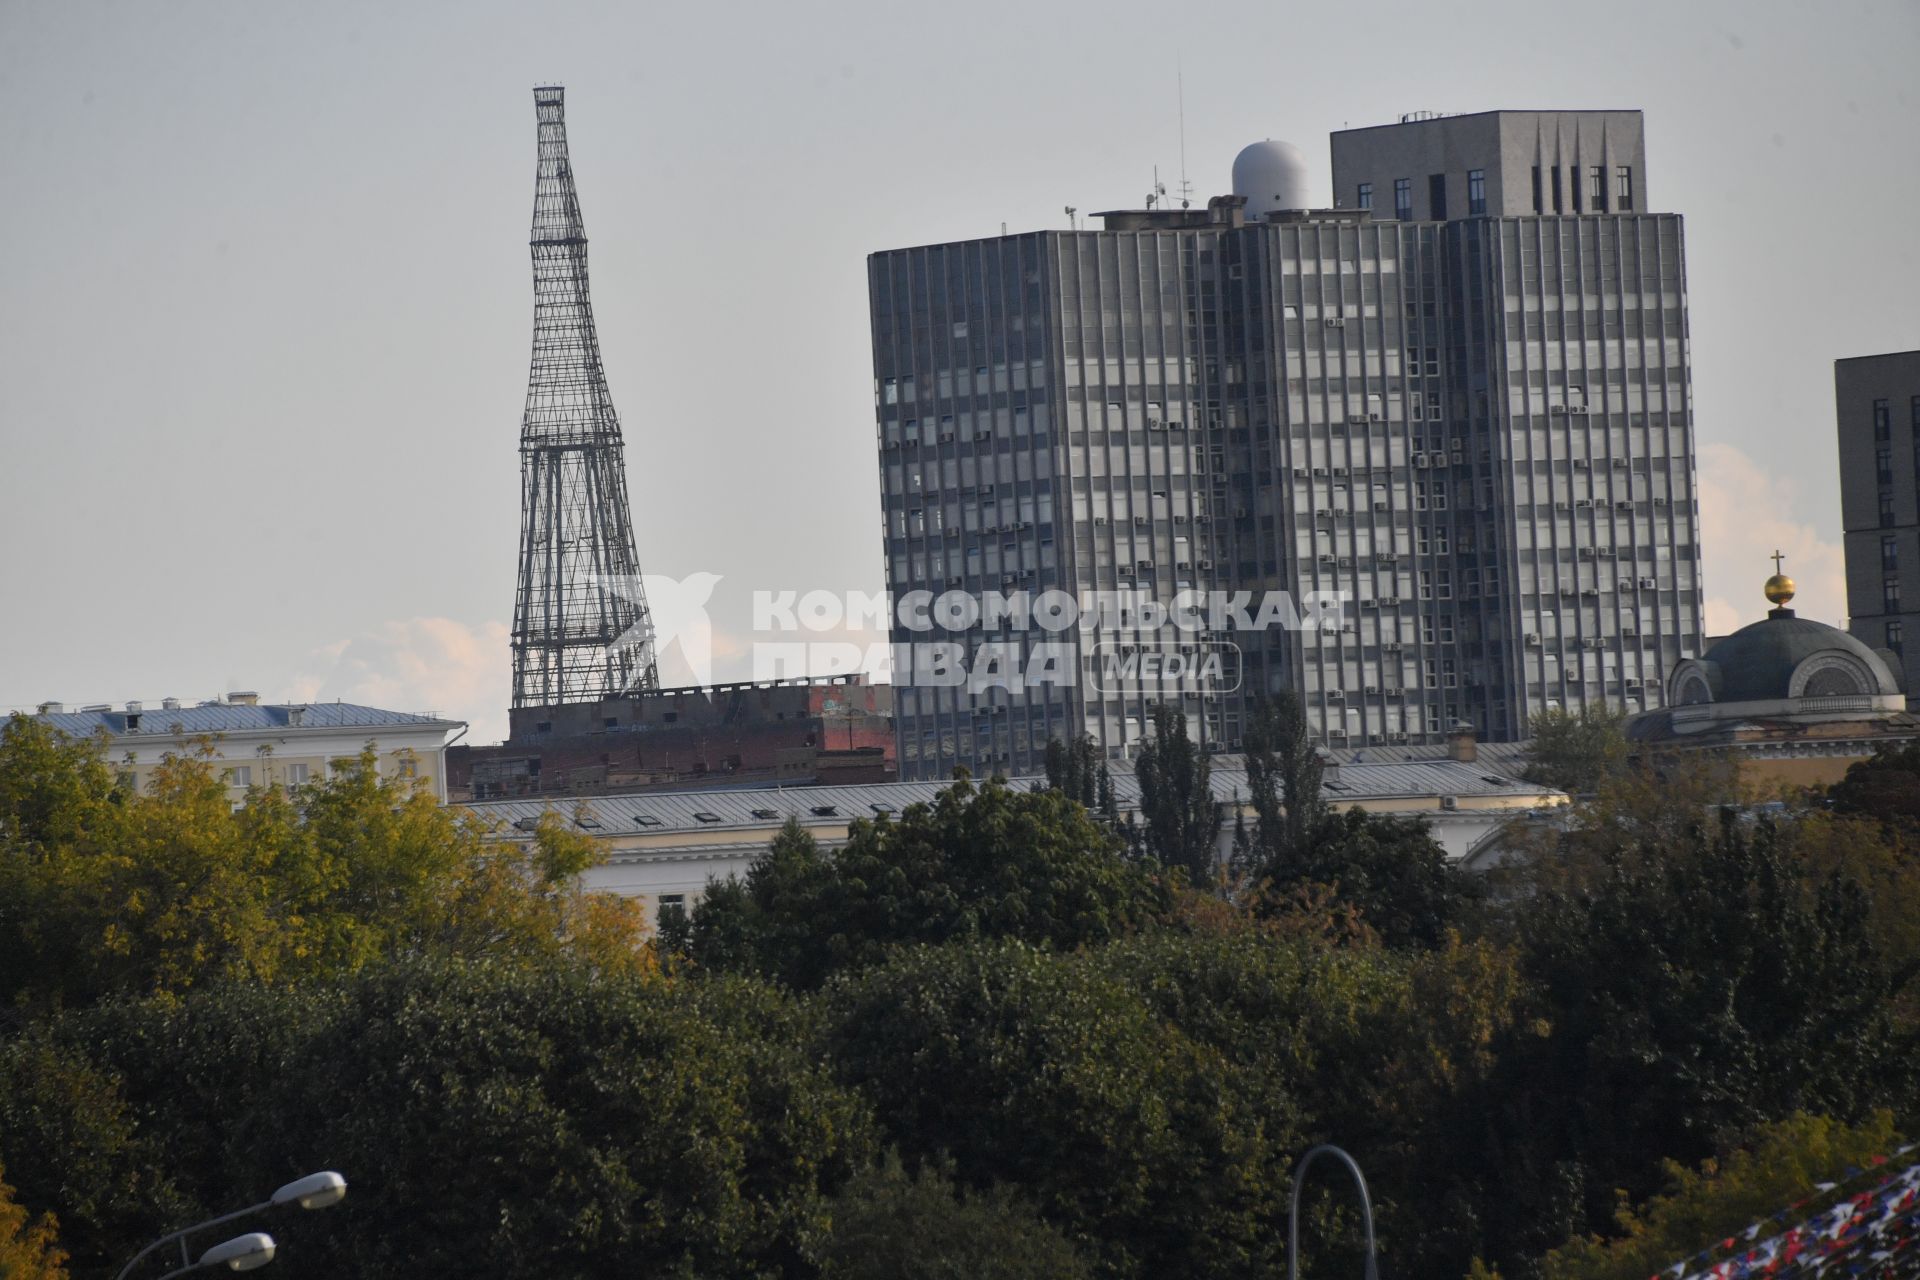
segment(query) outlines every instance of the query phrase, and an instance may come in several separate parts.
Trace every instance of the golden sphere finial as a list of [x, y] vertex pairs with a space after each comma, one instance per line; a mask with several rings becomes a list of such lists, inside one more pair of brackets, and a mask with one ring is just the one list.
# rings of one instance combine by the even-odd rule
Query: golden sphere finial
[[1796, 595], [1796, 585], [1791, 577], [1786, 576], [1782, 571], [1783, 553], [1777, 550], [1772, 557], [1777, 572], [1766, 581], [1763, 590], [1765, 597], [1777, 607], [1783, 607]]

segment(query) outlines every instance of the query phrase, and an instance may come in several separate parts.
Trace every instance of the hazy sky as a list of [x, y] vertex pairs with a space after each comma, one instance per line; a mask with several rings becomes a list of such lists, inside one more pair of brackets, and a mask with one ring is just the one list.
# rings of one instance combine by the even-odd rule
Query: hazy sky
[[517, 531], [518, 437], [530, 335], [529, 221], [534, 163], [533, 84], [564, 83], [606, 367], [624, 423], [639, 553], [650, 574], [718, 573], [719, 677], [749, 675], [724, 638], [745, 633], [749, 588], [882, 586], [863, 257], [878, 248], [1066, 224], [1061, 209], [1129, 205], [1181, 165], [1174, 60], [1185, 65], [1186, 168], [1199, 197], [1223, 191], [1238, 147], [1269, 135], [1303, 147], [1326, 193], [1327, 132], [1420, 110], [1644, 108], [1650, 207], [1686, 215], [1710, 631], [1758, 618], [1767, 551], [1786, 549], [1808, 615], [1843, 619], [1832, 359], [1920, 345], [1920, 5], [1911, 0], [1455, 4], [1049, 3], [779, 5], [3, 3], [0, 21], [0, 706], [210, 696], [233, 688], [433, 710], [473, 720], [475, 741], [503, 732]]

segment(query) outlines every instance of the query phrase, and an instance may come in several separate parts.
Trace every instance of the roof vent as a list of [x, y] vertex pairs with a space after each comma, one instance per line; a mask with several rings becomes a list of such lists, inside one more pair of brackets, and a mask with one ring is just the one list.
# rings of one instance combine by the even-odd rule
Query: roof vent
[[289, 727], [298, 728], [303, 727], [303, 718], [307, 708], [303, 706], [296, 706], [287, 709]]
[[49, 701], [38, 704], [37, 711], [38, 715], [61, 714], [64, 710], [63, 703], [56, 701]]
[[124, 708], [126, 712], [136, 714], [143, 711], [143, 703], [138, 700], [127, 701]]
[[162, 709], [171, 711], [180, 709], [181, 705], [179, 699], [172, 697], [167, 697], [162, 699], [161, 704]]
[[112, 710], [111, 704], [105, 703], [99, 704], [91, 704], [81, 707], [82, 713], [97, 713], [108, 712]]
[[257, 706], [259, 699], [257, 692], [251, 691], [232, 691], [227, 694], [227, 701], [230, 705], [247, 706]]

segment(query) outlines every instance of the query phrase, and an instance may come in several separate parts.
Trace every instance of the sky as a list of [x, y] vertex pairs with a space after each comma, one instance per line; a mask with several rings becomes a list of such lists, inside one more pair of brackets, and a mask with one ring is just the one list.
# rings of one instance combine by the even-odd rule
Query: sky
[[598, 331], [624, 429], [636, 538], [648, 574], [719, 574], [712, 604], [718, 678], [744, 678], [752, 590], [878, 591], [883, 584], [864, 257], [876, 249], [1066, 225], [1064, 212], [1132, 205], [1183, 166], [1199, 198], [1227, 190], [1233, 154], [1265, 136], [1301, 145], [1327, 199], [1327, 133], [1421, 110], [1640, 108], [1646, 113], [1648, 207], [1685, 215], [1709, 632], [1757, 620], [1775, 547], [1802, 586], [1802, 615], [1845, 621], [1831, 362], [1845, 356], [1920, 347], [1920, 4], [1901, 0], [1324, 5], [1252, 2], [856, 4], [172, 3], [0, 1], [0, 708], [258, 692], [266, 699], [342, 699], [461, 717], [483, 743], [504, 736], [518, 521], [518, 431], [528, 369], [535, 83], [565, 84], [572, 156], [588, 232]]

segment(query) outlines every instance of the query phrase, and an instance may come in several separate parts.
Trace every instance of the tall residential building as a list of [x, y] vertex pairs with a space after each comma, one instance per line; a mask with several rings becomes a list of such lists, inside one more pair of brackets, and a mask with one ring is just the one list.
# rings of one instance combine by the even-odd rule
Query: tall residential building
[[1920, 689], [1920, 350], [1836, 360], [1835, 379], [1850, 633], [1873, 648], [1889, 651], [1911, 699]]
[[[1176, 638], [1191, 649], [1238, 648], [1237, 670], [1180, 698], [1214, 748], [1237, 748], [1250, 698], [1294, 687], [1326, 742], [1351, 748], [1438, 741], [1462, 719], [1495, 741], [1521, 737], [1538, 711], [1608, 701], [1637, 711], [1660, 702], [1667, 672], [1701, 647], [1701, 613], [1681, 218], [1646, 210], [1644, 145], [1638, 112], [1492, 113], [1346, 131], [1332, 136], [1335, 209], [1309, 209], [1300, 154], [1282, 142], [1255, 143], [1234, 163], [1234, 192], [1197, 209], [1159, 207], [1102, 214], [1102, 228], [1048, 231], [876, 253], [869, 267], [888, 580], [893, 592], [1130, 591], [1165, 604], [1183, 590], [1348, 596], [1336, 629], [1220, 626]], [[1088, 732], [1115, 754], [1140, 738], [1155, 690], [1103, 676], [1102, 655], [1163, 643], [1130, 612], [1063, 634], [970, 625], [962, 642], [1069, 643], [1080, 672], [1074, 683], [977, 690], [900, 679], [895, 708], [903, 778], [941, 777], [955, 765], [1016, 771], [1036, 768], [1048, 739]], [[897, 643], [928, 638], [896, 622]]]

